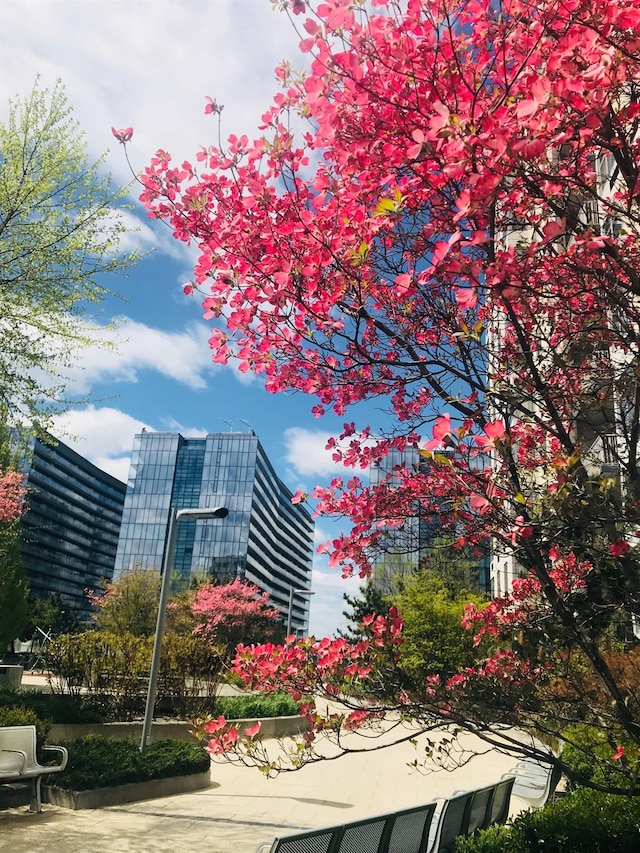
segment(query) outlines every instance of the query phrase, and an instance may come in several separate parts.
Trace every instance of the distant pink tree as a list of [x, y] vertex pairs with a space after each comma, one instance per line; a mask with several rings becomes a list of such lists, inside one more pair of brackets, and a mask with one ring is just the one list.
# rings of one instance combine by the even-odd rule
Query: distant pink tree
[[10, 522], [16, 520], [22, 513], [24, 509], [24, 502], [25, 490], [23, 482], [23, 476], [20, 472], [10, 471], [0, 477], [0, 522]]
[[274, 638], [278, 631], [277, 621], [280, 616], [280, 611], [271, 605], [269, 594], [260, 590], [257, 586], [237, 578], [230, 583], [219, 585], [208, 583], [196, 590], [191, 603], [191, 611], [197, 623], [194, 633], [204, 635], [213, 645], [225, 647], [231, 658], [235, 652], [236, 646], [240, 643], [250, 643]]
[[24, 501], [25, 491], [23, 483], [23, 476], [20, 472], [9, 471], [0, 476], [0, 656], [7, 647], [20, 633], [28, 620], [29, 608], [27, 601], [28, 589], [20, 557], [19, 542], [19, 520], [26, 507]]

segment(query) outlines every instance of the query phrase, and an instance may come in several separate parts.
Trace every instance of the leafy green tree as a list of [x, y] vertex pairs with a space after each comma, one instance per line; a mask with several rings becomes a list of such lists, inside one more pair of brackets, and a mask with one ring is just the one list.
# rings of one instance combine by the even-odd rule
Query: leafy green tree
[[29, 613], [28, 596], [28, 586], [25, 576], [20, 556], [19, 537], [19, 528], [20, 520], [18, 516], [15, 520], [0, 522], [0, 657], [7, 648], [20, 634], [28, 618]]
[[399, 662], [400, 669], [407, 675], [416, 687], [424, 686], [428, 675], [439, 675], [444, 681], [465, 667], [474, 665], [487, 654], [486, 642], [478, 648], [474, 647], [473, 634], [463, 628], [461, 624], [466, 604], [473, 600], [480, 608], [484, 602], [483, 597], [462, 588], [452, 593], [437, 572], [427, 570], [417, 573], [408, 579], [402, 592], [393, 598], [393, 602], [398, 609], [404, 626]]
[[122, 574], [117, 580], [106, 582], [100, 590], [88, 593], [90, 601], [97, 607], [94, 618], [100, 631], [121, 635], [127, 633], [137, 636], [150, 636], [155, 632], [160, 591], [162, 579], [159, 570], [155, 568], [147, 569], [137, 566]]
[[[469, 592], [482, 597], [487, 592], [481, 582], [481, 571], [479, 563], [487, 555], [476, 549], [477, 553], [473, 554], [470, 548], [452, 547], [451, 538], [439, 537], [432, 542], [422, 563], [421, 570], [425, 571], [433, 577], [437, 577], [452, 599]], [[484, 550], [488, 551], [488, 541]]]
[[35, 639], [40, 641], [44, 638], [39, 633], [38, 629], [55, 636], [62, 634], [76, 633], [82, 629], [77, 614], [72, 607], [64, 602], [59, 593], [52, 593], [46, 597], [40, 597], [30, 596], [28, 600], [28, 620], [22, 630], [20, 636], [24, 641]]
[[58, 407], [65, 397], [66, 385], [61, 372], [72, 363], [79, 348], [95, 342], [86, 306], [100, 302], [107, 292], [102, 282], [102, 274], [124, 269], [134, 260], [135, 254], [118, 251], [125, 228], [121, 212], [117, 210], [124, 191], [112, 191], [110, 176], [103, 172], [104, 155], [93, 163], [87, 156], [85, 139], [67, 101], [63, 85], [58, 81], [52, 91], [42, 89], [37, 81], [29, 97], [11, 101], [7, 121], [0, 124], [0, 315], [2, 319], [2, 343], [0, 347], [0, 402], [13, 422], [45, 427], [54, 405]]

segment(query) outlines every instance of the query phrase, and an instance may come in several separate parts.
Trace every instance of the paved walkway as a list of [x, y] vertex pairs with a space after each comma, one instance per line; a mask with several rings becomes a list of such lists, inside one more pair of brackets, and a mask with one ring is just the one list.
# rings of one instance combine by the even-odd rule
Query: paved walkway
[[[0, 851], [14, 853], [253, 853], [259, 843], [295, 829], [321, 826], [422, 803], [448, 795], [459, 789], [478, 787], [495, 781], [513, 765], [514, 759], [494, 751], [474, 758], [463, 768], [422, 775], [406, 766], [417, 757], [415, 749], [408, 743], [382, 750], [330, 760], [268, 780], [254, 768], [237, 768], [225, 763], [212, 765], [212, 784], [209, 790], [97, 810], [70, 811], [45, 804], [42, 815], [27, 814], [23, 808], [0, 811]], [[523, 804], [514, 801], [513, 813], [520, 811]]]

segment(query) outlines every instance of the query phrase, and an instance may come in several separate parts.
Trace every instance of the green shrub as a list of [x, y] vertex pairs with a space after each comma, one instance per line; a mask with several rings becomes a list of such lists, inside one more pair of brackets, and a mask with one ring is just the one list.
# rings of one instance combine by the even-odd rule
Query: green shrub
[[37, 746], [41, 747], [45, 742], [51, 726], [50, 722], [39, 718], [35, 712], [27, 708], [16, 706], [5, 706], [0, 708], [0, 727], [35, 725]]
[[538, 853], [543, 850], [547, 853], [636, 853], [640, 848], [640, 797], [632, 798], [606, 794], [588, 789], [581, 789], [559, 800], [539, 811], [526, 813], [516, 818], [511, 825], [500, 828], [492, 828], [456, 842], [456, 853]]
[[11, 706], [18, 706], [33, 711], [39, 719], [61, 724], [102, 722], [102, 717], [84, 701], [84, 697], [61, 694], [44, 693], [37, 690], [1, 688], [0, 693], [0, 708]]
[[282, 716], [293, 716], [299, 714], [299, 704], [289, 696], [285, 694], [276, 693], [269, 695], [250, 694], [246, 695], [218, 697], [215, 702], [215, 714], [223, 714], [228, 720], [243, 719], [268, 718]]
[[[637, 746], [624, 731], [606, 730], [585, 724], [578, 724], [570, 727], [562, 733], [566, 739], [561, 757], [583, 779], [610, 786], [628, 786], [630, 779], [639, 773]], [[618, 761], [613, 758], [616, 749], [621, 746], [625, 748], [624, 758]], [[579, 788], [579, 782], [569, 779], [569, 791]]]
[[221, 676], [223, 661], [223, 650], [213, 646], [202, 636], [192, 634], [182, 635], [168, 631], [163, 639], [158, 686], [158, 695], [164, 698], [164, 704], [175, 713], [183, 716], [201, 711], [211, 706]]
[[146, 688], [151, 659], [152, 639], [128, 634], [117, 635], [104, 632], [90, 631], [82, 634], [61, 636], [52, 639], [46, 649], [46, 660], [51, 672], [61, 677], [65, 686], [63, 691], [77, 697], [87, 690], [94, 698], [94, 706], [107, 716], [127, 720], [139, 715], [144, 707]]
[[132, 740], [123, 740], [97, 735], [90, 735], [64, 743], [70, 753], [66, 770], [49, 777], [48, 783], [57, 787], [73, 790], [87, 790], [149, 780], [205, 772], [210, 766], [210, 758], [199, 745], [184, 741], [166, 740], [152, 743], [144, 756], [140, 753], [138, 744]]
[[456, 840], [455, 853], [525, 853], [515, 848], [510, 826], [495, 825], [468, 837], [461, 837]]
[[[77, 635], [65, 635], [53, 639], [47, 648], [47, 663], [51, 672], [63, 678], [63, 691], [76, 698], [82, 697], [82, 705], [93, 710], [107, 720], [130, 720], [142, 716], [145, 706], [153, 643], [153, 638], [124, 634], [120, 635], [101, 631], [93, 631]], [[219, 651], [203, 638], [191, 635], [183, 636], [168, 632], [163, 641], [157, 687], [157, 708], [184, 715], [200, 712], [211, 706], [220, 675], [221, 663]]]

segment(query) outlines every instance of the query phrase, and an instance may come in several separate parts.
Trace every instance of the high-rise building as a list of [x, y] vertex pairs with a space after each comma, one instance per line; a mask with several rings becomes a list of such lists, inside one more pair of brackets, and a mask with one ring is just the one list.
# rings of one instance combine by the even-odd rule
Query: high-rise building
[[252, 431], [246, 433], [230, 432], [209, 434], [204, 438], [187, 438], [177, 433], [144, 432], [135, 436], [115, 571], [116, 576], [138, 564], [143, 568], [162, 568], [171, 511], [175, 509], [225, 506], [229, 511], [228, 517], [219, 521], [184, 519], [178, 524], [172, 570], [187, 583], [192, 574], [205, 575], [223, 582], [239, 577], [267, 591], [285, 619], [288, 612], [290, 590], [293, 590], [292, 630], [299, 633], [308, 632], [309, 597], [301, 593], [310, 589], [313, 548], [313, 520], [305, 508], [291, 503], [292, 493], [277, 476], [258, 439]]
[[[431, 557], [439, 556], [442, 561], [453, 556], [454, 561], [461, 565], [460, 554], [447, 545], [447, 536], [443, 535], [442, 526], [436, 514], [425, 514], [419, 500], [414, 503], [415, 514], [403, 517], [401, 526], [386, 526], [371, 555], [372, 571], [372, 584], [384, 592], [395, 590], [399, 581], [423, 568]], [[398, 449], [392, 447], [385, 457], [371, 466], [369, 473], [370, 486], [374, 488], [383, 484], [393, 487], [401, 487], [406, 472], [425, 471], [428, 464], [415, 448]], [[465, 562], [476, 562], [472, 569], [466, 568], [464, 577], [470, 586], [478, 586], [485, 592], [488, 588], [488, 557], [482, 556]]]
[[34, 438], [26, 457], [27, 510], [22, 517], [20, 532], [22, 557], [31, 592], [34, 596], [43, 598], [56, 593], [81, 619], [90, 616], [91, 607], [85, 591], [96, 589], [102, 581], [112, 579], [126, 488], [125, 484], [95, 466], [63, 443], [52, 438], [48, 444]]
[[[403, 518], [401, 527], [387, 526], [378, 542], [375, 553], [371, 552], [372, 574], [372, 581], [375, 586], [384, 591], [392, 588], [397, 580], [418, 570], [426, 554], [429, 543], [433, 537], [428, 524], [421, 516], [419, 503], [415, 502], [415, 515]], [[417, 449], [410, 448], [403, 451], [396, 449], [390, 449], [386, 457], [372, 465], [369, 472], [370, 486], [374, 488], [383, 484], [393, 487], [401, 486], [403, 479], [402, 472], [417, 468], [421, 462]]]
[[[634, 359], [614, 344], [606, 333], [607, 327], [614, 328], [624, 320], [616, 318], [615, 302], [612, 298], [610, 311], [602, 319], [599, 341], [595, 334], [586, 334], [570, 344], [564, 342], [557, 353], [569, 364], [583, 364], [583, 374], [580, 391], [575, 394], [571, 429], [583, 463], [590, 476], [605, 476], [616, 483], [615, 489], [622, 503], [624, 490], [622, 465], [631, 445], [628, 438], [637, 428], [637, 410], [628, 391], [636, 385], [636, 364]], [[588, 231], [617, 240], [624, 228], [617, 216], [623, 211], [616, 203], [609, 205], [607, 200], [612, 198], [621, 179], [618, 164], [609, 150], [594, 157], [595, 179], [591, 188], [585, 185], [580, 192], [572, 191], [566, 197], [566, 218], [561, 231], [578, 233]], [[510, 593], [514, 580], [527, 574], [506, 544], [493, 541], [490, 564], [490, 584], [492, 596], [502, 596]], [[536, 221], [535, 229], [524, 225], [514, 216], [512, 222], [497, 235], [504, 245], [520, 251], [534, 241], [540, 232], [540, 223]], [[544, 369], [549, 365], [558, 370], [553, 346], [546, 342], [550, 340], [548, 320], [542, 318], [533, 357], [536, 365]], [[488, 341], [491, 355], [499, 359], [503, 336], [508, 322], [494, 318], [492, 337]], [[532, 488], [544, 486], [546, 475], [544, 471], [538, 470], [528, 474], [522, 473], [524, 483]], [[533, 417], [538, 415], [539, 402], [519, 400], [519, 416], [527, 409]], [[549, 169], [561, 167], [563, 155], [561, 148], [549, 153]], [[625, 321], [632, 329], [632, 337], [637, 336], [631, 312]], [[495, 452], [492, 457], [492, 465], [499, 471], [500, 462]], [[561, 239], [566, 246], [572, 240], [564, 232]], [[622, 328], [615, 333], [624, 341]], [[502, 411], [495, 411], [495, 417], [503, 417]]]

